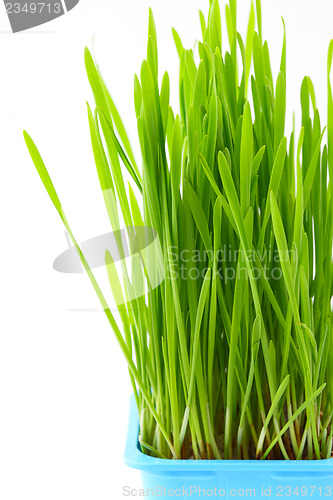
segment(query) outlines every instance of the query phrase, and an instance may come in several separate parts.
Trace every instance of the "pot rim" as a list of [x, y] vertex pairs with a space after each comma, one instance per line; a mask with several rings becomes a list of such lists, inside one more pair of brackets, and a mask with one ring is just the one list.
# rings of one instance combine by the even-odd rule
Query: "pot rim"
[[327, 473], [331, 476], [333, 469], [333, 458], [320, 460], [218, 460], [183, 460], [163, 459], [151, 457], [142, 453], [139, 447], [138, 437], [139, 427], [139, 418], [134, 395], [132, 395], [130, 401], [130, 407], [128, 429], [124, 458], [125, 464], [132, 468], [140, 470], [154, 469], [156, 472], [161, 471], [167, 472], [188, 471], [212, 472], [219, 471], [232, 471], [247, 472], [251, 471], [260, 473], [267, 472], [284, 472], [293, 473], [298, 471], [303, 472]]

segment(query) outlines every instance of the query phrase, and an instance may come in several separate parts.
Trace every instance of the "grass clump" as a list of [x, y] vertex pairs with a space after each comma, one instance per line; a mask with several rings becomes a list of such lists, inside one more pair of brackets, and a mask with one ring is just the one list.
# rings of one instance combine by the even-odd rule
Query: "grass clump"
[[[142, 159], [139, 170], [118, 111], [88, 50], [85, 54], [86, 68], [95, 99], [95, 113], [88, 108], [89, 126], [99, 179], [113, 230], [117, 231], [125, 220], [133, 261], [118, 274], [111, 254], [106, 251], [106, 266], [119, 311], [119, 322], [111, 311], [94, 276], [71, 231], [50, 178], [35, 145], [26, 133], [25, 139], [39, 174], [77, 249], [127, 361], [140, 416], [140, 443], [143, 452], [160, 458], [229, 459], [323, 459], [332, 457], [333, 367], [332, 343], [333, 339], [331, 301], [332, 291], [333, 171], [333, 104], [330, 77], [333, 43], [328, 54], [328, 123], [326, 144], [311, 80], [306, 76], [301, 87], [302, 127], [298, 139], [295, 130], [286, 138], [286, 42], [284, 37], [280, 70], [274, 83], [268, 47], [262, 36], [260, 0], [252, 3], [245, 43], [237, 30], [236, 0], [230, 0], [225, 10], [228, 40], [222, 40], [221, 15], [218, 0], [210, 1], [208, 19], [200, 12], [202, 40], [197, 46], [199, 56], [184, 48], [175, 29], [173, 34], [180, 61], [179, 80], [180, 109], [177, 115], [169, 105], [170, 86], [167, 72], [159, 79], [156, 28], [150, 11], [147, 57], [142, 65], [140, 77], [135, 76], [134, 97]], [[160, 250], [152, 254], [141, 252], [135, 228], [154, 228]], [[123, 242], [118, 240], [119, 251], [125, 255]], [[127, 189], [125, 179], [129, 173], [131, 180]]]

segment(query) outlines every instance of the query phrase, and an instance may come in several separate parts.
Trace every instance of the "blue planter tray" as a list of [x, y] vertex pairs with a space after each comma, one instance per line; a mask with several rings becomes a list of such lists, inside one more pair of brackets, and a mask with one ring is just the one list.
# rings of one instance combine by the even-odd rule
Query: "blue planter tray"
[[239, 460], [166, 460], [153, 458], [142, 453], [138, 441], [139, 420], [134, 398], [132, 398], [131, 403], [127, 441], [124, 458], [125, 464], [130, 467], [141, 471], [143, 487], [144, 498], [189, 498], [193, 499], [212, 498], [268, 498], [321, 499], [333, 498], [333, 459], [309, 461], [287, 461], [283, 460], [273, 461]]

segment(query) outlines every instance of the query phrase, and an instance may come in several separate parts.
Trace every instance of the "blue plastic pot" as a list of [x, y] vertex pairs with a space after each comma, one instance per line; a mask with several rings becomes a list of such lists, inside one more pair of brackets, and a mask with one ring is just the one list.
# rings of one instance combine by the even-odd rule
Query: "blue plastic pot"
[[139, 420], [134, 398], [131, 404], [127, 442], [124, 459], [126, 464], [130, 467], [141, 471], [143, 487], [144, 498], [191, 498], [191, 499], [236, 497], [255, 498], [290, 498], [323, 499], [333, 497], [333, 459], [317, 461], [301, 461], [211, 460], [196, 461], [192, 460], [167, 460], [152, 458], [142, 453], [138, 441]]

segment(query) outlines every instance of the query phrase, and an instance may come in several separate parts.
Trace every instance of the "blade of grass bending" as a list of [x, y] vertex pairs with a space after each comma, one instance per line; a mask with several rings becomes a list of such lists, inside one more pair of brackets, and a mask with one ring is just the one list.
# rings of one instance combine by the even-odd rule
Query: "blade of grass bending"
[[307, 399], [299, 408], [288, 421], [271, 443], [263, 455], [261, 459], [263, 460], [267, 458], [268, 455], [278, 441], [288, 429], [300, 414], [319, 396], [325, 388], [327, 384], [323, 384], [318, 390], [314, 392], [312, 396]]
[[96, 108], [102, 108], [108, 119], [111, 123], [111, 115], [107, 100], [101, 81], [100, 76], [90, 52], [88, 48], [86, 48], [84, 53], [86, 70], [89, 82], [95, 98]]
[[140, 435], [139, 437], [139, 442], [141, 446], [145, 448], [158, 458], [166, 460], [169, 458], [167, 457], [161, 453], [156, 449], [144, 441], [142, 439]]
[[[102, 117], [102, 127], [104, 130], [104, 138], [109, 154], [109, 159], [110, 169], [112, 173], [121, 210], [122, 215], [126, 226], [128, 228], [132, 227], [133, 223], [128, 198], [126, 191], [123, 177], [117, 153], [114, 149], [113, 141], [109, 133], [110, 132]], [[106, 202], [108, 195], [112, 199], [108, 201], [108, 203], [113, 202], [114, 206], [114, 211], [117, 211], [117, 204], [115, 198], [114, 190], [110, 193], [107, 191], [102, 191]], [[99, 134], [97, 109], [95, 118], [97, 133]], [[132, 245], [132, 237], [130, 237], [130, 232], [128, 229], [128, 235], [130, 238], [130, 245]], [[102, 140], [99, 135], [99, 142], [102, 147]]]
[[141, 179], [137, 174], [135, 170], [127, 157], [118, 140], [115, 134], [113, 129], [110, 124], [101, 107], [98, 111], [98, 113], [100, 120], [103, 125], [103, 130], [107, 129], [109, 135], [116, 149], [126, 168], [130, 174], [142, 194], [142, 183]]
[[[97, 109], [103, 111], [106, 121], [111, 127], [113, 133], [112, 119], [111, 112], [109, 106], [109, 102], [105, 87], [101, 78], [98, 70], [88, 49], [86, 47], [85, 52], [85, 64], [89, 82], [93, 91]], [[118, 192], [121, 195], [120, 200], [125, 209], [124, 216], [127, 226], [130, 226], [131, 224], [126, 196], [123, 196], [124, 189], [122, 189], [120, 177], [117, 172], [120, 168], [116, 147], [112, 141], [108, 141], [107, 145], [113, 171], [115, 175], [115, 179]], [[105, 135], [106, 141], [110, 133], [106, 127], [104, 122], [101, 122], [104, 135]], [[97, 131], [99, 135], [97, 119], [96, 120]]]
[[114, 191], [114, 186], [108, 162], [97, 128], [97, 124], [96, 124], [92, 113], [89, 105], [87, 102], [88, 119], [89, 123], [90, 133], [94, 156], [100, 183], [102, 191], [106, 191], [110, 189]]
[[61, 206], [60, 202], [44, 163], [34, 143], [29, 135], [25, 131], [24, 136], [29, 152], [41, 179], [67, 230], [70, 237], [91, 282], [105, 313], [127, 362], [130, 369], [152, 414], [154, 417], [174, 457], [178, 458], [171, 441], [156, 410], [153, 402], [142, 380], [132, 359], [131, 355], [114, 318], [109, 308], [102, 292], [79, 246], [74, 237]]
[[271, 404], [271, 406], [268, 413], [262, 429], [259, 438], [256, 453], [257, 460], [261, 456], [262, 452], [262, 449], [265, 437], [266, 431], [271, 420], [279, 404], [282, 397], [286, 390], [289, 383], [290, 375], [287, 375], [280, 385]]
[[140, 173], [137, 166], [132, 149], [126, 130], [116, 106], [99, 71], [99, 68], [97, 68], [106, 99], [107, 100], [112, 118], [124, 148], [127, 154], [138, 178], [140, 180]]
[[99, 180], [103, 195], [106, 208], [113, 231], [117, 231], [116, 235], [117, 245], [121, 256], [123, 256], [124, 252], [121, 237], [118, 237], [118, 231], [120, 227], [119, 218], [115, 194], [114, 186], [108, 162], [96, 123], [88, 104], [87, 105], [90, 134], [94, 157]]
[[32, 158], [38, 173], [50, 198], [59, 214], [61, 218], [63, 217], [61, 204], [57, 194], [47, 170], [39, 152], [35, 144], [29, 135], [25, 130], [23, 134], [29, 152], [31, 157]]

